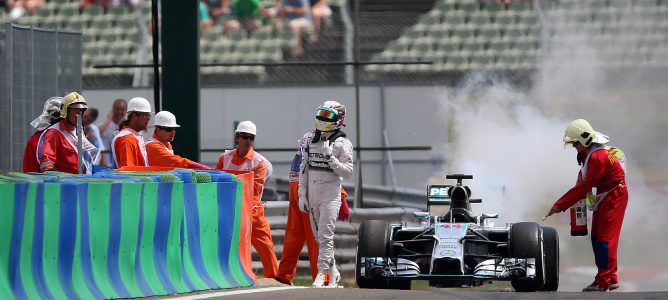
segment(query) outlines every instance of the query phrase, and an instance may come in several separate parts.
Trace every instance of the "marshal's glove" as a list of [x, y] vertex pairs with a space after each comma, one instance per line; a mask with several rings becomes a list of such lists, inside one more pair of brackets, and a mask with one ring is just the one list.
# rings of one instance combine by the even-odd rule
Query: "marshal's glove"
[[306, 188], [305, 188], [300, 185], [298, 189], [298, 202], [299, 210], [304, 213], [308, 213], [308, 208], [307, 204], [308, 202], [307, 197], [307, 193]]

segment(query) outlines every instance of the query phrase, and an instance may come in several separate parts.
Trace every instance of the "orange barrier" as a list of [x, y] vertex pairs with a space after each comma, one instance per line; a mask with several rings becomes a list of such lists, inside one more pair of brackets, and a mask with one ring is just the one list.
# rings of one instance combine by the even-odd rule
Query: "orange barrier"
[[257, 280], [252, 269], [251, 246], [251, 235], [253, 195], [254, 187], [254, 176], [253, 172], [240, 171], [236, 170], [223, 170], [224, 171], [236, 175], [239, 180], [243, 182], [243, 189], [242, 194], [243, 200], [239, 248], [240, 253], [239, 253], [245, 272], [251, 276], [253, 280]]

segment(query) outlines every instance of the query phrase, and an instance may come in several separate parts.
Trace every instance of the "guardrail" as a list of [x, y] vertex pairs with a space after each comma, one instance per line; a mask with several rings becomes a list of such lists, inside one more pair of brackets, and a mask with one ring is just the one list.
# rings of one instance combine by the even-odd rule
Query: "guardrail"
[[[365, 208], [397, 207], [412, 208], [420, 210], [427, 210], [427, 198], [425, 190], [411, 189], [413, 188], [392, 187], [376, 185], [364, 185], [363, 190]], [[265, 187], [263, 197], [263, 201], [267, 202], [278, 201], [288, 201], [289, 182], [287, 178], [270, 178]], [[354, 203], [354, 194], [355, 187], [351, 184], [344, 183], [343, 186], [349, 194], [348, 201], [349, 204]]]

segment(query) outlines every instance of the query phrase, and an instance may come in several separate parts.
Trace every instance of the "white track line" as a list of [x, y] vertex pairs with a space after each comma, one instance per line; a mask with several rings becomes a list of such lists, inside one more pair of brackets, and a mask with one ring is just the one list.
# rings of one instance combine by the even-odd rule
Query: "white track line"
[[231, 291], [219, 292], [203, 294], [194, 295], [178, 297], [174, 298], [168, 298], [174, 300], [192, 300], [207, 299], [216, 297], [220, 297], [236, 295], [256, 293], [269, 292], [273, 291], [294, 289], [305, 288], [301, 286], [287, 286], [283, 287], [274, 287], [251, 289], [237, 290]]

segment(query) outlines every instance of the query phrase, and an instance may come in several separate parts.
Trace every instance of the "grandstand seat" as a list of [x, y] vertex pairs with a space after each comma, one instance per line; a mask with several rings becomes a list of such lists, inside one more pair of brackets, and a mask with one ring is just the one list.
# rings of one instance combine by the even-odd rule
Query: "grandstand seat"
[[487, 41], [495, 39], [499, 37], [500, 37], [500, 31], [497, 27], [493, 27], [489, 26], [491, 27], [485, 27], [480, 29], [478, 33], [478, 38], [481, 40]]
[[262, 61], [267, 62], [278, 62], [282, 61], [282, 53], [279, 46], [278, 45], [274, 45], [272, 46], [264, 46], [261, 48], [259, 53]]
[[473, 37], [474, 35], [474, 27], [471, 27], [461, 26], [459, 27], [454, 29], [453, 36], [454, 37], [461, 39], [468, 39]]
[[105, 43], [111, 44], [116, 42], [121, 39], [120, 38], [115, 32], [110, 32], [106, 33], [103, 33], [99, 35], [99, 39], [98, 41]]
[[540, 25], [538, 18], [536, 14], [532, 12], [527, 12], [529, 13], [520, 14], [519, 17], [519, 22], [528, 26], [532, 27]]
[[[218, 57], [220, 57], [220, 54], [212, 52], [208, 52], [210, 53], [200, 53], [200, 63], [205, 64], [212, 64], [217, 62]], [[207, 69], [210, 67], [206, 67], [208, 68], [204, 68], [201, 70]]]
[[474, 40], [468, 40], [463, 42], [462, 47], [462, 51], [465, 51], [473, 53], [479, 52], [483, 50], [484, 50], [484, 44], [485, 43]]
[[235, 29], [226, 33], [226, 38], [235, 41], [239, 41], [247, 38], [247, 34], [245, 30], [241, 29]]
[[444, 0], [439, 0], [435, 5], [435, 9], [439, 10], [442, 14], [446, 14], [450, 12], [455, 10], [455, 6], [454, 3], [447, 2]]
[[127, 11], [127, 10], [125, 5], [117, 5], [111, 7], [108, 12], [108, 15], [112, 16], [114, 18], [122, 17], [129, 13]]
[[493, 57], [490, 56], [484, 53], [480, 53], [471, 56], [471, 63], [469, 64], [469, 68], [474, 69], [490, 69], [493, 64]]
[[448, 68], [448, 69], [459, 70], [463, 70], [467, 68], [468, 66], [468, 58], [465, 56], [461, 54], [452, 54], [454, 55], [449, 55], [447, 58], [446, 64]]
[[40, 18], [50, 18], [54, 16], [54, 13], [52, 9], [44, 6], [40, 7], [38, 7], [34, 15]]
[[436, 27], [431, 29], [431, 30], [427, 32], [427, 37], [428, 37], [435, 40], [445, 39], [449, 37], [449, 29], [448, 29], [444, 27]]
[[433, 45], [431, 41], [432, 40], [421, 39], [423, 40], [417, 40], [415, 44], [414, 43], [410, 50], [411, 54], [411, 55], [419, 60], [428, 56], [431, 56], [433, 51]]
[[407, 51], [409, 45], [405, 43], [400, 42], [399, 40], [395, 40], [395, 41], [390, 42], [386, 48], [389, 54], [390, 53], [401, 53]]
[[634, 2], [638, 2], [638, 1], [618, 0], [608, 0], [608, 2], [607, 4], [609, 8], [622, 9], [627, 9], [631, 7], [633, 1]]
[[513, 28], [511, 29], [505, 30], [504, 34], [504, 38], [511, 39], [517, 39], [525, 37], [525, 31], [519, 28]]
[[488, 12], [495, 13], [499, 12], [504, 10], [504, 4], [500, 3], [488, 3], [484, 6], [484, 10]]
[[55, 17], [59, 22], [66, 23], [70, 22], [73, 20], [82, 20], [82, 19], [78, 14], [78, 8], [74, 6], [64, 5], [60, 7], [59, 7], [57, 11], [57, 16]]
[[120, 16], [115, 18], [115, 22], [117, 27], [123, 29], [121, 30], [126, 30], [137, 29], [138, 25], [136, 20], [133, 16], [129, 15], [125, 16]]
[[513, 49], [516, 49], [522, 51], [523, 53], [527, 53], [534, 52], [537, 50], [537, 45], [535, 42], [525, 39], [518, 39], [513, 42]]
[[[204, 41], [215, 41], [222, 38], [222, 32], [214, 30], [209, 30], [211, 31], [204, 32], [201, 36], [201, 40]], [[219, 28], [221, 27], [219, 26], [215, 26]]]
[[268, 40], [273, 38], [273, 28], [270, 26], [262, 26], [256, 30], [251, 34], [251, 38], [259, 41]]
[[508, 26], [516, 23], [516, 19], [518, 19], [517, 15], [509, 13], [502, 12], [498, 12], [500, 13], [497, 13], [494, 19], [494, 24], [501, 26]]
[[283, 47], [290, 48], [295, 47], [297, 43], [297, 42], [296, 38], [292, 31], [288, 30], [282, 30], [278, 32], [278, 37], [281, 42], [283, 45]]
[[54, 18], [41, 18], [37, 17], [37, 26], [44, 28], [46, 28], [55, 29], [60, 27], [60, 23]]
[[514, 2], [510, 3], [509, 9], [513, 11], [524, 11], [529, 10], [531, 9], [530, 4], [529, 2], [525, 1], [521, 1], [519, 2]]
[[489, 49], [490, 49], [497, 52], [501, 52], [506, 51], [509, 47], [509, 41], [503, 40], [495, 40], [489, 43]]
[[88, 27], [94, 28], [100, 31], [107, 30], [113, 27], [111, 21], [107, 19], [103, 18], [99, 18], [91, 20]]
[[[421, 15], [417, 22], [417, 24], [421, 24], [428, 27], [432, 26], [441, 22], [441, 16], [440, 12], [436, 10], [433, 10], [429, 12], [429, 13]], [[431, 13], [435, 11], [437, 13]]]
[[253, 56], [257, 51], [256, 44], [249, 41], [238, 41], [234, 46], [234, 51], [239, 53], [245, 58], [249, 56]]
[[516, 57], [511, 53], [508, 53], [497, 56], [497, 68], [504, 69], [512, 69], [516, 67], [514, 67], [517, 63], [517, 57]]
[[463, 14], [453, 13], [449, 13], [444, 16], [444, 23], [455, 25], [465, 24], [465, 17]]
[[224, 54], [229, 53], [232, 51], [232, 47], [234, 43], [228, 40], [218, 40], [213, 42], [210, 46], [208, 53], [212, 53], [218, 55], [226, 55]]
[[468, 14], [472, 13], [478, 10], [478, 5], [477, 1], [472, 1], [470, 2], [466, 1], [462, 1], [462, 2], [456, 5], [458, 10], [461, 10]]
[[64, 28], [71, 29], [69, 30], [83, 31], [85, 26], [84, 22], [80, 19], [76, 18], [72, 18], [70, 19], [64, 23], [62, 23]]
[[442, 54], [443, 55], [448, 55], [452, 53], [459, 52], [462, 45], [460, 42], [455, 41], [451, 40], [446, 40], [448, 41], [442, 41], [438, 44], [437, 48], [437, 52]]
[[83, 48], [85, 56], [94, 57], [99, 56], [104, 54], [103, 48], [97, 45], [90, 45]]
[[475, 13], [470, 15], [468, 24], [474, 24], [472, 25], [479, 27], [487, 25], [491, 23], [491, 20], [490, 15], [484, 12], [479, 12], [481, 13]]
[[119, 57], [127, 55], [129, 55], [129, 48], [127, 44], [121, 43], [117, 43], [109, 46], [108, 51], [107, 53], [113, 56], [114, 57]]
[[101, 7], [96, 5], [85, 7], [81, 14], [82, 18], [87, 21], [92, 21], [99, 18], [102, 14], [102, 9]]

